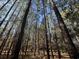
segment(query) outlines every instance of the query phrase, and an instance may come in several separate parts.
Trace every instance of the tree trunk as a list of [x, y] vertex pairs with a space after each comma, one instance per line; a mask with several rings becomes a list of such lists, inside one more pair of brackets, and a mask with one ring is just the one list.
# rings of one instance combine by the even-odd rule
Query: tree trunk
[[5, 31], [7, 26], [9, 23], [11, 19], [11, 18], [16, 10], [18, 6], [18, 3], [17, 5], [13, 12], [9, 18], [9, 19], [3, 29], [1, 33], [0, 34], [0, 38], [4, 32]]
[[17, 0], [14, 1], [14, 2], [7, 13], [0, 23], [0, 27], [2, 25], [9, 13], [15, 4]]
[[59, 49], [58, 43], [58, 39], [56, 33], [55, 34], [55, 41], [54, 39], [56, 46], [56, 47], [58, 54], [59, 59], [61, 59], [61, 53]]
[[12, 54], [11, 59], [18, 59], [18, 57], [21, 46], [23, 40], [24, 30], [26, 23], [27, 15], [28, 15], [31, 4], [31, 0], [29, 0], [28, 6], [25, 12], [22, 24], [20, 33], [18, 39], [17, 44], [16, 42], [15, 48], [12, 52]]
[[49, 59], [50, 59], [49, 47], [48, 37], [47, 32], [47, 25], [46, 21], [47, 23], [45, 13], [45, 7], [44, 0], [42, 0], [43, 7], [44, 13], [44, 17], [45, 29], [45, 33], [46, 45], [47, 57]]
[[8, 0], [0, 9], [1, 11], [4, 7], [10, 0]]
[[78, 51], [73, 43], [72, 39], [71, 38], [67, 28], [62, 18], [56, 5], [54, 1], [52, 0], [53, 8], [54, 11], [58, 20], [58, 22], [63, 26], [61, 28], [65, 31], [65, 35], [69, 38], [65, 40], [68, 44], [67, 46], [68, 50], [68, 52], [70, 55], [71, 59], [78, 59], [79, 58], [79, 54]]

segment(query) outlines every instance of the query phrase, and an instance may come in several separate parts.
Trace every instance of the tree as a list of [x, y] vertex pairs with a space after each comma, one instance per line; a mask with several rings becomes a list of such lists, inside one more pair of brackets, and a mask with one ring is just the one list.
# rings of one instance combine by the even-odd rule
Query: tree
[[27, 21], [26, 21], [28, 13], [29, 13], [29, 11], [31, 4], [31, 0], [29, 0], [28, 6], [26, 10], [24, 15], [22, 24], [20, 33], [18, 39], [17, 43], [16, 43], [14, 51], [13, 50], [11, 59], [18, 59], [18, 56], [21, 46], [24, 33], [24, 31], [25, 25]]
[[69, 47], [68, 52], [69, 53], [71, 58], [74, 59], [78, 59], [79, 54], [75, 46], [76, 45], [74, 45], [69, 33], [67, 28], [62, 18], [56, 5], [54, 1], [52, 0], [53, 5], [53, 9], [55, 13], [58, 20], [59, 24], [61, 24], [63, 28], [62, 28], [65, 32], [66, 36], [68, 37], [68, 41], [66, 40], [70, 45], [67, 46], [69, 46], [68, 49]]

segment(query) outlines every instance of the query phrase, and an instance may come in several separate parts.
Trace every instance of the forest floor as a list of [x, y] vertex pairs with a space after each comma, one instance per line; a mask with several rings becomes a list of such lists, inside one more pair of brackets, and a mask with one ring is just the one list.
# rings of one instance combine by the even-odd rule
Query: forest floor
[[[45, 53], [45, 55], [41, 53], [39, 54], [36, 53], [34, 56], [34, 53], [30, 52], [26, 53], [28, 54], [22, 53], [20, 53], [19, 58], [20, 59], [47, 59], [47, 55]], [[62, 56], [61, 59], [70, 59], [67, 53], [61, 53]], [[8, 58], [7, 58], [7, 54], [2, 54], [0, 58], [0, 59], [10, 59], [11, 57], [11, 55], [8, 56]], [[53, 54], [54, 54], [54, 59], [58, 59], [59, 59], [58, 55], [55, 51]], [[50, 59], [53, 59], [53, 58], [50, 54]]]

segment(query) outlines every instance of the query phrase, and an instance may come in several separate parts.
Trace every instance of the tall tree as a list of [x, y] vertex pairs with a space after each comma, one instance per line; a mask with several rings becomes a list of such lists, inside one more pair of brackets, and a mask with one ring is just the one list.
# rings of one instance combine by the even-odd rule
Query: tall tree
[[15, 8], [10, 17], [5, 26], [0, 34], [0, 38], [6, 29], [11, 19], [14, 14], [14, 12], [15, 12], [18, 6], [18, 3], [16, 7], [16, 8]]
[[67, 46], [68, 48], [68, 52], [70, 55], [71, 59], [78, 59], [79, 58], [79, 54], [78, 51], [75, 46], [71, 38], [67, 28], [64, 22], [62, 17], [61, 16], [59, 11], [54, 1], [52, 0], [51, 3], [52, 1], [53, 9], [58, 20], [58, 22], [63, 26], [61, 28], [65, 31], [65, 35], [69, 38], [65, 40], [69, 43], [68, 44]]
[[8, 1], [0, 8], [1, 11], [7, 3], [9, 3], [10, 0], [6, 0]]
[[24, 31], [25, 25], [27, 21], [26, 21], [28, 13], [29, 13], [29, 11], [31, 4], [31, 0], [29, 0], [28, 7], [26, 9], [23, 19], [21, 29], [18, 39], [18, 40], [15, 46], [15, 49], [13, 50], [11, 59], [18, 59], [18, 57], [21, 46], [23, 39]]
[[16, 4], [17, 0], [14, 1], [14, 2], [8, 11], [5, 16], [0, 23], [0, 27], [2, 25], [9, 13], [12, 9], [15, 4]]
[[46, 1], [42, 0], [43, 7], [44, 15], [44, 19], [45, 29], [45, 33], [46, 45], [47, 57], [49, 59], [50, 59], [49, 49], [49, 45], [48, 42], [49, 44], [48, 39], [47, 28], [47, 24], [45, 12], [45, 3], [44, 2]]

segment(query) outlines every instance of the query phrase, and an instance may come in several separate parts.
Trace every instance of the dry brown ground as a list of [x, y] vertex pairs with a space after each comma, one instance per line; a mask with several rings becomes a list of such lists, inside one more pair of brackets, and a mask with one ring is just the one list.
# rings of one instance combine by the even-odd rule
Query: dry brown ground
[[[19, 59], [47, 59], [47, 55], [45, 54], [44, 56], [41, 52], [39, 55], [37, 53], [35, 57], [34, 54], [35, 53], [30, 52], [28, 52], [26, 56], [23, 52], [20, 56], [19, 54]], [[62, 58], [60, 59], [70, 59], [67, 53], [62, 53]], [[57, 53], [54, 52], [54, 59], [59, 59]], [[1, 55], [1, 58], [0, 59], [7, 59], [6, 56], [6, 54]], [[50, 56], [51, 58], [49, 59], [53, 59], [52, 56]], [[10, 55], [8, 59], [10, 59], [11, 56]]]

